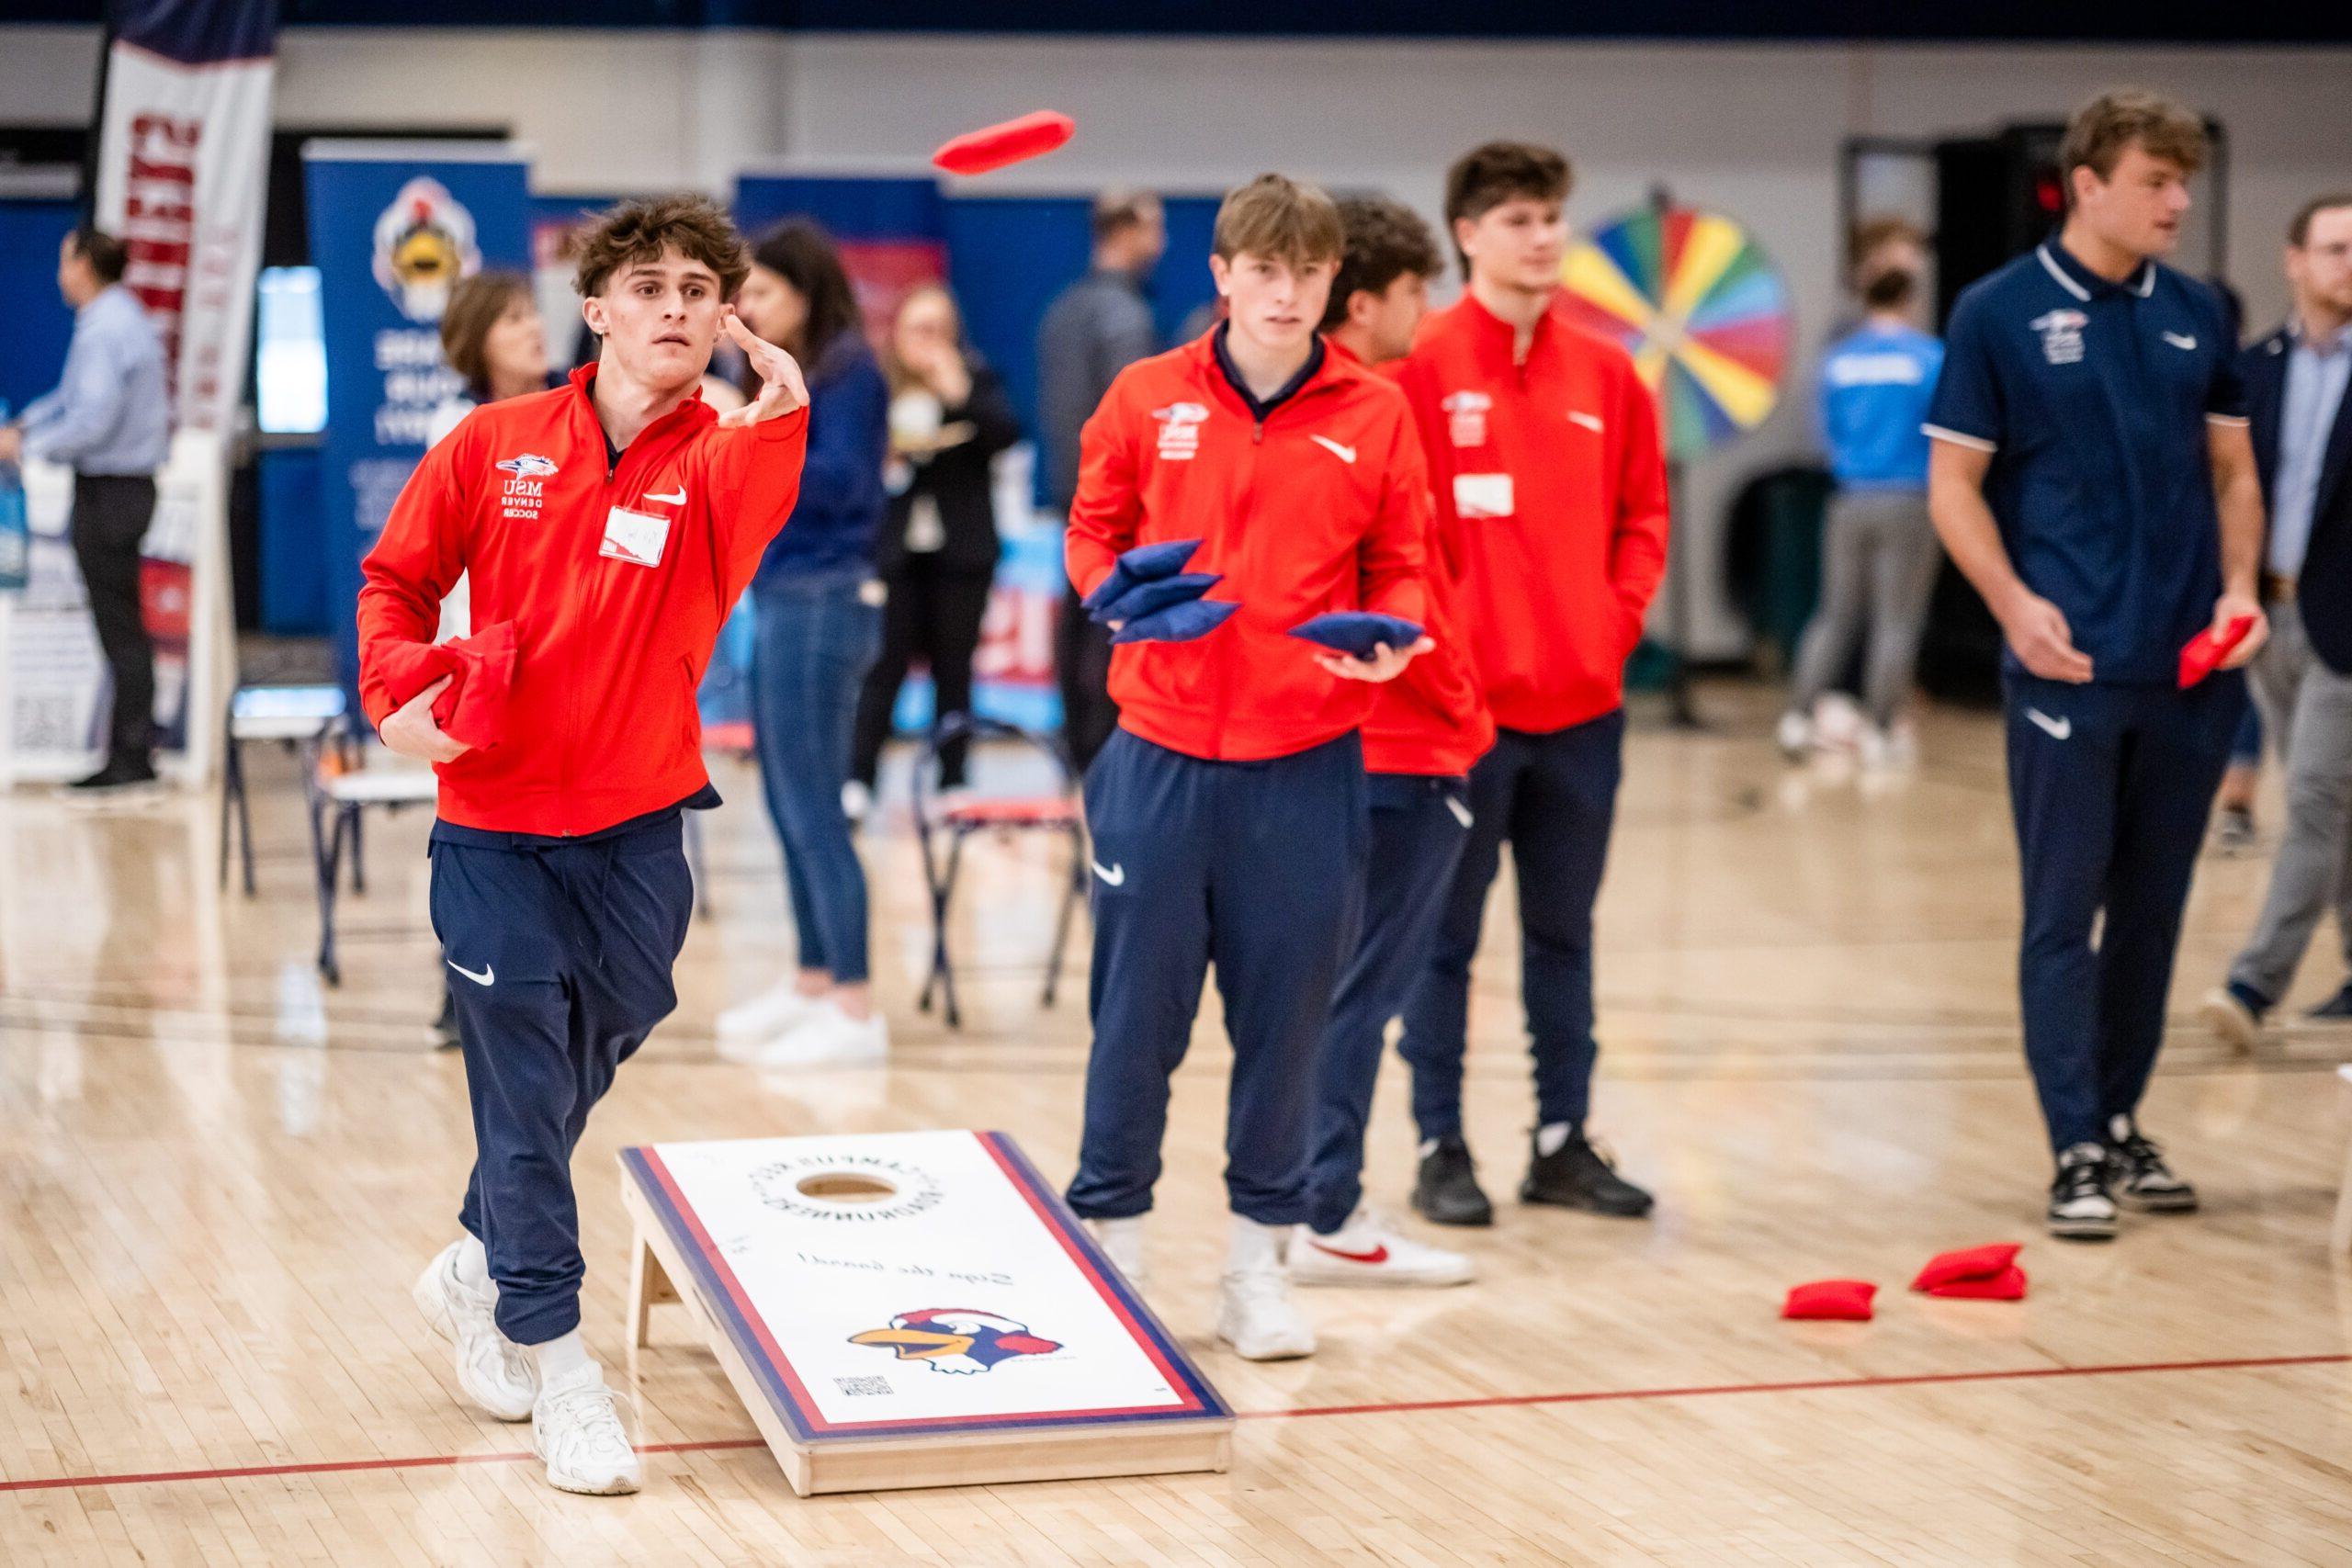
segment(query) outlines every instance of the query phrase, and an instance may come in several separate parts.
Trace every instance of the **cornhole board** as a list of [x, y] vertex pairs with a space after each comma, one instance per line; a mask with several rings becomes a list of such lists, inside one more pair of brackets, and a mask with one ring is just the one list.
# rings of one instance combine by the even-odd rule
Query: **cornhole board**
[[623, 1197], [636, 1226], [629, 1308], [633, 1341], [645, 1346], [653, 1305], [683, 1300], [797, 1494], [1227, 1470], [1229, 1466], [1233, 1413], [1008, 1135], [991, 1132], [932, 1132], [663, 1144], [622, 1150]]

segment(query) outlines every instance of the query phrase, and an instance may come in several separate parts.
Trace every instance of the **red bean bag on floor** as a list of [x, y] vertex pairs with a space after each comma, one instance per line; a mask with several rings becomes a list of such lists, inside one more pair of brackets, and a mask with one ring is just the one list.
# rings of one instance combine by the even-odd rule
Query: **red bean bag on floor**
[[1930, 1259], [1912, 1283], [1911, 1290], [1933, 1293], [1939, 1286], [1957, 1280], [1996, 1279], [2012, 1267], [2022, 1245], [2004, 1242], [1942, 1253]]
[[1873, 1315], [1872, 1302], [1878, 1287], [1872, 1282], [1850, 1280], [1826, 1280], [1797, 1285], [1789, 1291], [1781, 1315], [1787, 1319], [1869, 1321]]
[[2020, 1268], [2011, 1266], [1998, 1275], [1987, 1278], [1953, 1280], [1934, 1287], [1928, 1293], [1937, 1298], [1999, 1301], [2015, 1301], [2023, 1299], [2027, 1292], [2028, 1278]]

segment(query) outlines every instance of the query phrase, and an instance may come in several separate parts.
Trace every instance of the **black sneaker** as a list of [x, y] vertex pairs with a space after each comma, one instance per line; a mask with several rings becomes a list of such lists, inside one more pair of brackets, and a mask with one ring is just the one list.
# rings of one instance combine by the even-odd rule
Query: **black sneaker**
[[1493, 1223], [1492, 1204], [1476, 1179], [1474, 1160], [1462, 1139], [1449, 1138], [1424, 1145], [1411, 1201], [1414, 1210], [1431, 1224], [1459, 1226], [1490, 1226]]
[[2157, 1145], [2141, 1134], [2132, 1117], [2120, 1114], [2110, 1120], [2109, 1141], [2109, 1158], [2114, 1176], [2117, 1201], [2126, 1207], [2151, 1213], [2189, 1213], [2199, 1208], [2199, 1198], [2193, 1186], [2168, 1168]]
[[1655, 1201], [1650, 1193], [1619, 1177], [1611, 1161], [1577, 1129], [1558, 1149], [1548, 1155], [1540, 1152], [1541, 1132], [1519, 1194], [1523, 1202], [1561, 1206], [1613, 1217], [1641, 1218], [1649, 1213]]
[[2061, 1239], [2083, 1241], [2108, 1241], [2117, 1235], [2117, 1207], [2110, 1190], [2112, 1176], [2108, 1150], [2100, 1144], [2085, 1143], [2073, 1145], [2059, 1154], [2057, 1173], [2051, 1189], [2046, 1222], [2051, 1235]]
[[2348, 982], [2326, 1001], [2312, 1009], [2304, 1015], [2307, 1019], [2317, 1021], [2339, 1021], [2352, 1020], [2352, 982]]
[[110, 761], [96, 773], [73, 782], [67, 786], [70, 791], [85, 794], [94, 794], [155, 783], [157, 774], [149, 761], [121, 762]]

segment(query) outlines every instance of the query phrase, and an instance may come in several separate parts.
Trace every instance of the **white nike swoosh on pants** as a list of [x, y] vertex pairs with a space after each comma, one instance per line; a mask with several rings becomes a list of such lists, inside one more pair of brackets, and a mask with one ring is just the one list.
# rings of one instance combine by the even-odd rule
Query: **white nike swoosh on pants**
[[2053, 718], [2036, 708], [2029, 707], [2024, 712], [2028, 720], [2054, 739], [2062, 741], [2070, 738], [2072, 731], [2071, 718]]
[[477, 984], [485, 987], [491, 987], [494, 981], [494, 966], [487, 965], [479, 974], [459, 964], [453, 960], [446, 960], [449, 967]]

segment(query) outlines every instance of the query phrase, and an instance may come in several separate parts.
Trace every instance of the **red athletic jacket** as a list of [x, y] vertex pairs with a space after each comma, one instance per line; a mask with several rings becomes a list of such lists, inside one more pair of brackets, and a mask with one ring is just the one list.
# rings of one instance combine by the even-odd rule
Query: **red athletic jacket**
[[1663, 571], [1667, 538], [1667, 491], [1654, 402], [1625, 351], [1552, 313], [1538, 323], [1525, 363], [1514, 364], [1512, 330], [1468, 295], [1425, 319], [1401, 375], [1428, 456], [1435, 505], [1437, 553], [1454, 567], [1462, 586], [1454, 609], [1468, 631], [1487, 700], [1498, 726], [1526, 732], [1552, 732], [1599, 716], [1623, 704], [1623, 667]]
[[469, 572], [474, 624], [515, 621], [520, 655], [502, 743], [440, 765], [439, 816], [462, 827], [546, 835], [589, 833], [682, 801], [707, 784], [695, 693], [723, 621], [797, 498], [807, 412], [723, 432], [698, 395], [646, 427], [608, 473], [605, 439], [588, 395], [596, 367], [588, 366], [561, 389], [483, 405], [427, 454], [407, 483], [365, 566], [358, 608], [362, 705], [378, 727], [398, 705], [383, 667], [395, 644], [431, 642], [443, 594]]
[[[1396, 679], [1376, 687], [1372, 708], [1362, 730], [1367, 773], [1431, 776], [1465, 773], [1493, 743], [1494, 725], [1480, 691], [1476, 667], [1454, 613], [1458, 591], [1452, 570], [1433, 543], [1424, 570], [1429, 606], [1427, 630], [1437, 647], [1418, 658]], [[1397, 380], [1402, 360], [1374, 367], [1374, 375]], [[1332, 353], [1354, 361], [1355, 356], [1336, 339], [1326, 339]]]
[[1243, 606], [1215, 631], [1187, 643], [1137, 643], [1114, 649], [1110, 683], [1123, 727], [1154, 744], [1204, 760], [1261, 760], [1295, 754], [1360, 728], [1376, 688], [1329, 675], [1314, 661], [1319, 647], [1284, 634], [1319, 613], [1367, 609], [1427, 623], [1423, 558], [1428, 515], [1427, 476], [1406, 405], [1396, 388], [1344, 356], [1329, 354], [1308, 382], [1259, 423], [1219, 368], [1211, 335], [1123, 369], [1081, 432], [1080, 484], [1070, 510], [1066, 548], [1069, 577], [1082, 594], [1099, 585], [1121, 553], [1138, 545], [1197, 536], [1204, 541], [1185, 570], [1226, 574], [1206, 597]]

